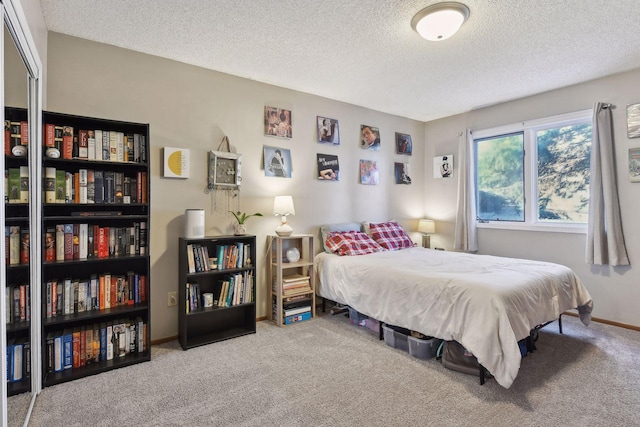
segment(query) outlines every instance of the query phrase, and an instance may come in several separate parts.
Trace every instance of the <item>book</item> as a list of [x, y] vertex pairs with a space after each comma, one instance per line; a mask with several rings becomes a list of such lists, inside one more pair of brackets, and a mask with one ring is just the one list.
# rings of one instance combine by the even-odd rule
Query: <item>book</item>
[[88, 131], [80, 129], [78, 132], [78, 158], [83, 159], [88, 159], [89, 155], [89, 138]]
[[94, 131], [95, 137], [95, 160], [99, 160], [97, 161], [103, 160], [103, 148], [102, 146], [103, 134], [102, 130], [95, 129], [97, 130]]
[[96, 132], [93, 130], [87, 130], [87, 159], [90, 160], [96, 160]]
[[56, 168], [52, 167], [46, 167], [45, 170], [45, 203], [56, 203]]
[[29, 228], [25, 227], [20, 230], [21, 235], [20, 256], [20, 264], [29, 264], [30, 248], [30, 233]]
[[71, 329], [65, 329], [62, 334], [62, 364], [64, 370], [72, 369], [73, 365], [73, 333]]
[[298, 307], [289, 309], [285, 309], [283, 312], [285, 317], [296, 315], [311, 311], [311, 306], [305, 305], [307, 306]]
[[64, 224], [64, 260], [66, 261], [73, 260], [74, 230], [74, 224]]
[[77, 203], [84, 204], [88, 204], [88, 173], [87, 169], [79, 169], [78, 173], [79, 195], [77, 199]]
[[62, 159], [73, 159], [73, 135], [74, 131], [73, 127], [69, 126], [64, 126], [62, 136]]
[[57, 332], [54, 336], [53, 354], [54, 352], [53, 361], [54, 372], [61, 372], [64, 368], [64, 352], [63, 337], [62, 332]]
[[84, 223], [79, 224], [79, 259], [83, 260], [88, 258], [88, 224]]
[[109, 134], [109, 156], [108, 160], [113, 161], [115, 161], [114, 162], [118, 160], [118, 132], [114, 131], [110, 131]]
[[287, 325], [298, 322], [311, 319], [311, 312], [309, 311], [303, 313], [284, 317], [283, 322], [286, 326]]
[[29, 170], [28, 166], [19, 166], [20, 186], [20, 190], [19, 203], [29, 203]]
[[9, 199], [9, 203], [20, 203], [20, 168], [9, 168], [8, 189]]
[[110, 159], [110, 132], [108, 131], [102, 131], [102, 160], [105, 161], [109, 161]]
[[20, 259], [21, 235], [20, 226], [13, 225], [9, 227], [9, 265], [16, 265], [20, 264]]
[[65, 204], [66, 200], [66, 174], [64, 170], [60, 169], [56, 169], [55, 188], [55, 203]]

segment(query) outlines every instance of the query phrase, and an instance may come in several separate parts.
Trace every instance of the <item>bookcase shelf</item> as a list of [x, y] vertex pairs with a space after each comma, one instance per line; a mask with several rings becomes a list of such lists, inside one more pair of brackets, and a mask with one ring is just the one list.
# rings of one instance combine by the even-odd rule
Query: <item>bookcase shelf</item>
[[[42, 383], [45, 387], [150, 360], [150, 267], [149, 250], [150, 228], [149, 139], [149, 125], [50, 112], [42, 112], [44, 154], [42, 161], [43, 192], [42, 205], [42, 242], [43, 246], [41, 295]], [[61, 155], [57, 158], [48, 157], [46, 150], [56, 148]], [[118, 161], [134, 157], [135, 161]]]
[[[195, 347], [254, 333], [256, 332], [256, 307], [255, 303], [256, 277], [256, 244], [255, 236], [247, 235], [237, 236], [213, 236], [201, 238], [179, 238], [179, 342], [184, 350]], [[211, 294], [211, 304], [209, 308], [204, 302], [205, 294]]]
[[[269, 280], [271, 284], [270, 299], [272, 306], [268, 316], [277, 326], [284, 326], [315, 318], [315, 275], [313, 258], [314, 244], [314, 236], [309, 234], [301, 234], [284, 237], [278, 236], [268, 236], [268, 245], [270, 249], [269, 268]], [[288, 258], [295, 255], [298, 260]]]

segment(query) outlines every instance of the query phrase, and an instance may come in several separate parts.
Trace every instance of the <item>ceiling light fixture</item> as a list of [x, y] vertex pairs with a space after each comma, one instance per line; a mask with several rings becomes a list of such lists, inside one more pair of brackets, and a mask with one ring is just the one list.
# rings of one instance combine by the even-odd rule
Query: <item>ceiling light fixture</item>
[[468, 18], [470, 14], [470, 10], [466, 5], [455, 2], [442, 2], [427, 7], [416, 14], [411, 22], [412, 28], [425, 39], [431, 41], [442, 41], [454, 35]]

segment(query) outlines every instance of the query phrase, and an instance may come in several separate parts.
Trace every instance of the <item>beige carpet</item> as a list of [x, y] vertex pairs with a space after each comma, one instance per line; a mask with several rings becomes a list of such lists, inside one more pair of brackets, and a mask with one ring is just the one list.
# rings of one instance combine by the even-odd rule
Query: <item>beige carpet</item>
[[435, 360], [422, 361], [386, 345], [364, 329], [350, 325], [345, 317], [327, 315], [286, 328], [278, 328], [267, 322], [259, 322], [257, 334], [183, 351], [173, 342], [153, 347], [152, 361], [44, 389], [38, 398], [31, 417], [31, 426], [195, 425], [200, 426], [395, 426], [639, 426], [640, 395], [640, 333], [594, 322], [587, 329], [574, 317], [564, 317], [564, 335], [558, 335], [556, 323], [540, 332], [537, 351], [523, 359], [520, 374], [510, 389], [505, 389], [492, 380], [480, 387], [476, 378], [448, 370]]

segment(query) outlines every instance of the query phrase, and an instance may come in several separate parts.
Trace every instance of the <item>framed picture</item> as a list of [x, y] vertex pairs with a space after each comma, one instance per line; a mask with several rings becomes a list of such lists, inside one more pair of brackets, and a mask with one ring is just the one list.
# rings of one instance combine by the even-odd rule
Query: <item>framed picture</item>
[[290, 149], [267, 146], [263, 147], [264, 164], [265, 176], [270, 177], [278, 177], [291, 178], [292, 168]]
[[438, 156], [434, 157], [433, 162], [433, 178], [449, 178], [453, 177], [453, 155], [445, 155], [443, 156]]
[[163, 172], [163, 177], [168, 178], [182, 178], [184, 179], [189, 178], [190, 161], [189, 154], [190, 154], [189, 149], [176, 148], [168, 147], [164, 147], [163, 150], [164, 163]]
[[640, 137], [640, 104], [633, 104], [627, 106], [628, 138], [635, 138]]
[[396, 144], [396, 150], [397, 154], [408, 155], [412, 155], [412, 140], [410, 135], [396, 132], [395, 134]]
[[264, 131], [265, 135], [286, 138], [292, 138], [292, 114], [290, 110], [281, 109], [274, 107], [265, 106], [264, 127]]
[[239, 189], [241, 181], [241, 154], [211, 150], [209, 153], [208, 180], [208, 189]]
[[338, 156], [336, 155], [323, 154], [317, 153], [318, 176], [318, 180], [339, 181], [340, 177]]
[[361, 125], [360, 144], [362, 149], [373, 150], [377, 151], [380, 147], [380, 143], [379, 128], [367, 125]]
[[340, 145], [339, 127], [338, 120], [319, 116], [317, 116], [317, 126], [318, 142], [336, 145]]
[[409, 163], [396, 162], [394, 165], [395, 180], [396, 184], [403, 184], [407, 185], [411, 184], [410, 172]]
[[640, 148], [629, 148], [629, 178], [630, 182], [640, 182]]
[[360, 159], [360, 180], [361, 184], [366, 185], [379, 185], [379, 174], [378, 165], [377, 161], [373, 160], [364, 160]]

